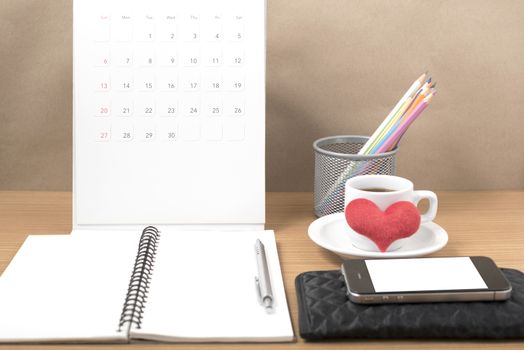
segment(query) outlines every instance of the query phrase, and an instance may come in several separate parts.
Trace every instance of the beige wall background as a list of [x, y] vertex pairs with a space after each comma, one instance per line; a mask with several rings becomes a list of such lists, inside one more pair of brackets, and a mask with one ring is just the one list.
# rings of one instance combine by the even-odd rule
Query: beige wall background
[[[267, 88], [267, 188], [271, 191], [310, 191], [313, 187], [313, 153], [311, 144], [316, 138], [344, 134], [371, 134], [411, 83], [425, 70], [429, 70], [438, 84], [439, 94], [403, 140], [398, 156], [398, 174], [413, 179], [419, 188], [444, 189], [524, 189], [524, 33], [524, 1], [512, 0], [419, 1], [413, 0], [304, 0], [298, 1], [268, 0]], [[1, 0], [0, 6], [0, 190], [71, 190], [72, 40], [72, 2], [61, 0]]]

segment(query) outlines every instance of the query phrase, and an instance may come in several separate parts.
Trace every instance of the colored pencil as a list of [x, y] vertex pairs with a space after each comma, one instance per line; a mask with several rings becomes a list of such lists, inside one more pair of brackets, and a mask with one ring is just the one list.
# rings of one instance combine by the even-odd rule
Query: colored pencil
[[[359, 151], [357, 155], [369, 155], [387, 152], [394, 149], [411, 124], [417, 119], [430, 102], [436, 92], [435, 87], [436, 83], [432, 82], [432, 78], [426, 72], [412, 83], [410, 87]], [[320, 202], [320, 206], [329, 205], [334, 205], [337, 201], [333, 199], [344, 194], [344, 186], [347, 179], [354, 176], [367, 173], [370, 165], [366, 162], [351, 161], [328, 190]], [[334, 208], [328, 208], [329, 211]]]
[[430, 94], [419, 104], [399, 127], [392, 134], [377, 151], [377, 153], [381, 153], [386, 152], [394, 148], [407, 130], [410, 126], [424, 110], [428, 105], [432, 98], [434, 94]]
[[371, 148], [374, 141], [380, 134], [389, 122], [396, 114], [401, 107], [409, 97], [421, 87], [426, 80], [427, 72], [424, 72], [418, 79], [414, 81], [410, 87], [398, 102], [385, 119], [376, 130], [364, 145], [361, 149], [358, 154], [368, 154], [368, 152]]

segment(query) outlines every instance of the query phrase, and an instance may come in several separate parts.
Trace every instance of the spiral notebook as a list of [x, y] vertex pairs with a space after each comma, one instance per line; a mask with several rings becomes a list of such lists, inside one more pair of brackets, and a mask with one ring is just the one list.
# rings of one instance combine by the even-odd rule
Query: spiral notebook
[[[229, 232], [171, 232], [167, 229], [161, 232], [151, 227], [140, 234], [127, 231], [96, 231], [73, 235], [29, 236], [0, 278], [0, 342], [129, 342], [137, 340], [175, 342], [292, 341], [293, 334], [273, 231]], [[254, 281], [257, 269], [253, 247], [257, 238], [265, 244], [274, 296], [274, 307], [268, 311], [258, 301]]]

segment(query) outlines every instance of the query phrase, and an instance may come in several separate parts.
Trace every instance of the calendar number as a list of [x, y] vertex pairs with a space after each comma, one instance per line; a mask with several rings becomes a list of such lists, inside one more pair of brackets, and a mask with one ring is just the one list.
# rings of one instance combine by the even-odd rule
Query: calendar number
[[183, 85], [185, 90], [190, 91], [196, 91], [200, 89], [200, 79], [199, 75], [191, 74], [186, 76], [183, 79]]
[[93, 111], [93, 114], [97, 117], [106, 117], [110, 115], [111, 113], [111, 101], [108, 99], [103, 98], [105, 99], [98, 100], [95, 107]]
[[155, 60], [156, 54], [154, 51], [150, 50], [141, 50], [136, 52], [136, 53], [138, 57], [138, 64], [141, 66], [150, 67], [154, 65], [155, 64]]
[[118, 141], [130, 141], [134, 138], [133, 131], [133, 127], [127, 124], [127, 123], [119, 126], [117, 124], [116, 128], [115, 137], [116, 137]]
[[177, 126], [171, 123], [162, 126], [162, 132], [159, 134], [164, 141], [173, 141], [177, 140], [178, 137]]
[[105, 48], [104, 48], [99, 51], [94, 53], [94, 66], [101, 67], [106, 67], [110, 65], [110, 61], [109, 57], [110, 53], [109, 54], [109, 49]]
[[240, 100], [232, 100], [228, 102], [226, 106], [226, 114], [234, 116], [239, 116], [244, 115], [245, 111], [244, 105], [244, 101]]
[[216, 67], [221, 65], [222, 63], [222, 50], [218, 48], [214, 47], [204, 51], [204, 64], [208, 66], [211, 66]]
[[148, 125], [142, 125], [142, 127], [139, 127], [138, 136], [139, 140], [144, 141], [152, 141], [155, 137], [155, 129], [151, 127]]
[[182, 61], [184, 65], [190, 67], [194, 67], [200, 64], [200, 52], [199, 50], [191, 49], [192, 50], [187, 50], [184, 54]]
[[137, 100], [138, 105], [136, 107], [137, 112], [139, 116], [146, 117], [150, 117], [154, 115], [155, 113], [155, 104], [153, 100], [139, 100], [138, 102]]
[[244, 89], [244, 86], [243, 77], [239, 76], [233, 76], [228, 79], [228, 88], [233, 91], [236, 91]]
[[220, 17], [217, 16], [211, 21], [215, 23], [210, 24], [206, 35], [207, 36], [207, 40], [211, 42], [217, 42], [221, 40], [222, 38], [222, 33], [221, 22]]
[[153, 99], [149, 99], [143, 98], [144, 99], [139, 99], [134, 103], [138, 104], [135, 107], [139, 116], [147, 117], [151, 117], [152, 116], [156, 113], [155, 110], [155, 102]]
[[96, 141], [104, 142], [105, 141], [109, 141], [111, 137], [111, 134], [109, 128], [104, 128], [106, 127], [99, 129], [96, 133]]
[[118, 116], [123, 117], [128, 117], [132, 115], [133, 113], [133, 103], [131, 99], [127, 98], [116, 98], [113, 102], [113, 109]]
[[243, 20], [241, 16], [237, 16], [234, 21], [236, 22], [230, 27], [229, 37], [231, 41], [242, 41], [244, 38], [244, 27]]
[[189, 116], [195, 116], [199, 114], [200, 112], [200, 103], [199, 99], [193, 98], [188, 98], [183, 101], [182, 110], [183, 114]]
[[[200, 34], [199, 27], [197, 23], [198, 19], [193, 18], [190, 22], [185, 22], [187, 23], [183, 24], [184, 32], [183, 37], [184, 35], [184, 40], [188, 42], [196, 42], [200, 40]], [[189, 23], [192, 22], [194, 23]]]
[[146, 15], [143, 19], [143, 21], [139, 24], [137, 28], [138, 38], [141, 41], [146, 42], [150, 42], [155, 40], [155, 30], [154, 19], [152, 16]]
[[159, 102], [158, 108], [158, 112], [160, 116], [167, 117], [172, 117], [177, 116], [178, 112], [178, 106], [177, 102], [173, 97], [169, 95], [165, 95]]
[[117, 50], [116, 51], [115, 49], [113, 54], [115, 63], [117, 66], [126, 67], [130, 67], [133, 63], [133, 50], [128, 47], [124, 47]]
[[222, 87], [221, 77], [217, 76], [210, 76], [206, 82], [206, 86], [207, 90], [212, 91], [219, 91]]

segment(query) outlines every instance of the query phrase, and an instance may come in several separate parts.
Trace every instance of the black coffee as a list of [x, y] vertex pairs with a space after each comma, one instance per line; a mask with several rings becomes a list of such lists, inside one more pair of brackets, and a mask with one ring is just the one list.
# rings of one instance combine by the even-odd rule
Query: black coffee
[[359, 189], [363, 191], [374, 192], [393, 192], [396, 190], [385, 188], [380, 188], [376, 187], [378, 188], [365, 188]]

